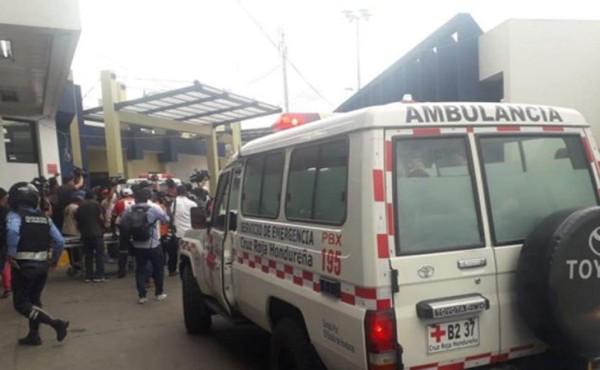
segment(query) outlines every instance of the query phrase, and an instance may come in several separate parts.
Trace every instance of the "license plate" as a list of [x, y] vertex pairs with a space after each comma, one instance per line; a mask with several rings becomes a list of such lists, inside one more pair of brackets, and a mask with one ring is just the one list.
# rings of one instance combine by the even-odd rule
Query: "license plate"
[[480, 345], [479, 334], [479, 327], [478, 318], [475, 317], [462, 320], [428, 325], [426, 329], [427, 339], [427, 351], [429, 354], [453, 350], [461, 348], [476, 346]]

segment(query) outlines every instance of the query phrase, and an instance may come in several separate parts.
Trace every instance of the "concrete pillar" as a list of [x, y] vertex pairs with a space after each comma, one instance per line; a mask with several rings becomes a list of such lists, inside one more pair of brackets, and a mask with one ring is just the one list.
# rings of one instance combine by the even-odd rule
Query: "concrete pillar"
[[212, 178], [209, 180], [210, 192], [213, 197], [214, 197], [216, 193], [219, 170], [220, 170], [219, 161], [217, 141], [217, 133], [214, 127], [211, 131], [211, 135], [205, 136], [207, 152], [207, 156], [208, 170]]
[[38, 136], [38, 146], [39, 156], [38, 160], [39, 166], [39, 173], [47, 178], [53, 176], [48, 170], [48, 165], [55, 166], [60, 173], [60, 156], [64, 155], [64, 152], [60, 152], [57, 137], [57, 126], [54, 118], [45, 118], [36, 123]]
[[82, 156], [80, 135], [79, 124], [77, 115], [76, 114], [70, 124], [70, 133], [72, 158], [74, 166], [78, 167], [83, 168], [83, 161]]
[[116, 77], [113, 72], [107, 70], [101, 72], [101, 81], [105, 131], [105, 138], [107, 153], [108, 171], [110, 176], [121, 176], [125, 175], [121, 139], [121, 126], [119, 117], [114, 108], [114, 104], [119, 101], [119, 97], [123, 94], [121, 87], [116, 81]]
[[7, 168], [6, 149], [5, 149], [3, 125], [2, 117], [0, 117], [0, 130], [2, 133], [2, 140], [0, 140], [0, 173], [4, 174], [0, 177], [0, 187], [4, 188], [8, 191], [10, 186], [12, 185], [11, 180], [5, 174], [7, 174]]
[[240, 150], [242, 141], [241, 136], [241, 123], [239, 122], [235, 122], [230, 125], [232, 133], [231, 138], [231, 139], [232, 150], [234, 154]]

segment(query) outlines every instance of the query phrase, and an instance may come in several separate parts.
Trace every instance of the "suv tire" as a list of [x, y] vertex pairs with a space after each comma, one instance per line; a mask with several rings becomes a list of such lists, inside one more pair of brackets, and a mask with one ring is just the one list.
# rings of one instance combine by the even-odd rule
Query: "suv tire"
[[525, 240], [519, 259], [516, 276], [517, 288], [517, 301], [521, 316], [536, 336], [558, 351], [577, 354], [589, 359], [600, 356], [600, 317], [596, 313], [600, 303], [600, 225], [600, 206], [560, 211], [549, 216], [540, 223]]
[[288, 318], [284, 318], [277, 322], [272, 332], [270, 354], [270, 370], [287, 370], [291, 369], [300, 370], [312, 370], [324, 368], [315, 351], [305, 330], [294, 320]]
[[182, 291], [184, 318], [185, 326], [189, 334], [204, 334], [209, 332], [212, 324], [212, 321], [210, 312], [204, 301], [202, 294], [193, 275], [191, 267], [187, 264], [183, 267], [182, 278]]

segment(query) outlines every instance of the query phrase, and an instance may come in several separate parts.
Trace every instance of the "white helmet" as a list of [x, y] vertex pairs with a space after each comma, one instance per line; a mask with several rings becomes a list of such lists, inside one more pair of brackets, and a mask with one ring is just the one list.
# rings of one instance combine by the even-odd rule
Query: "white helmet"
[[121, 196], [123, 197], [132, 196], [133, 194], [133, 192], [131, 188], [125, 188], [121, 190]]

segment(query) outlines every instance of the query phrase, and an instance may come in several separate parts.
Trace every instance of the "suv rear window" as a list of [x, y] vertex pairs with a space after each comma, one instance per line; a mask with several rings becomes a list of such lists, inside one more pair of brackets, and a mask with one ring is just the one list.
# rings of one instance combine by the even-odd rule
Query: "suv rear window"
[[471, 159], [468, 153], [466, 137], [427, 138], [416, 138], [398, 139], [394, 141], [394, 183], [399, 240], [399, 254], [412, 254], [482, 246], [482, 235], [477, 208]]
[[588, 161], [585, 155], [581, 137], [577, 135], [536, 135], [484, 136], [479, 138], [480, 157], [486, 186], [494, 239], [496, 244], [505, 244], [522, 241], [545, 217], [559, 210], [596, 205], [597, 199]]

